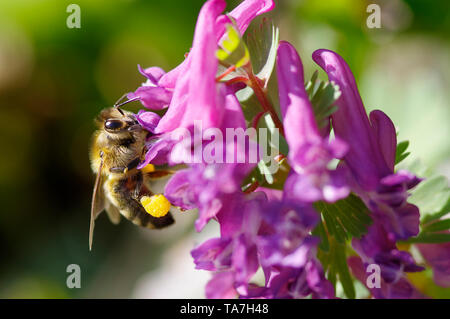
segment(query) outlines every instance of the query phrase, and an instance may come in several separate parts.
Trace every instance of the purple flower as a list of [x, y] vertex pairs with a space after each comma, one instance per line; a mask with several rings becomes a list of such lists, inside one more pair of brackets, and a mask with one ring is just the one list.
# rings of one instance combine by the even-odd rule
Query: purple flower
[[[148, 85], [139, 89], [149, 91], [148, 87], [156, 86], [162, 88], [171, 93], [170, 104], [166, 114], [162, 117], [154, 131], [157, 135], [149, 141], [148, 150], [145, 161], [140, 167], [157, 160], [159, 165], [165, 160], [171, 164], [168, 155], [179, 140], [173, 136], [172, 132], [178, 128], [186, 128], [191, 129], [195, 121], [200, 121], [203, 129], [214, 127], [222, 128], [231, 127], [245, 127], [245, 123], [239, 103], [234, 95], [234, 87], [227, 87], [222, 83], [216, 83], [218, 64], [216, 53], [218, 46], [218, 40], [222, 35], [224, 31], [226, 16], [220, 15], [225, 7], [225, 0], [209, 0], [203, 6], [199, 14], [194, 36], [193, 46], [186, 60], [170, 72], [164, 74], [162, 70], [157, 68], [151, 68], [141, 72], [148, 78]], [[258, 15], [273, 9], [273, 1], [253, 0], [246, 0], [230, 13], [239, 27], [239, 31], [243, 33], [252, 19]], [[178, 161], [184, 161], [180, 157]]]
[[318, 221], [319, 216], [310, 205], [284, 201], [270, 201], [264, 207], [262, 213], [266, 226], [263, 234], [259, 238], [259, 245], [261, 252], [261, 262], [264, 267], [278, 266], [291, 267], [303, 267], [306, 263], [315, 247], [319, 238], [313, 238], [309, 234]]
[[241, 184], [246, 175], [250, 172], [254, 165], [248, 164], [216, 163], [218, 164], [194, 164], [189, 168], [178, 172], [170, 179], [165, 188], [165, 195], [173, 205], [186, 209], [199, 208], [199, 217], [195, 223], [197, 231], [201, 231], [208, 221], [216, 216], [221, 211], [231, 209], [240, 209], [238, 205], [240, 199], [237, 198], [241, 195]]
[[356, 86], [355, 80], [348, 66], [342, 58], [334, 52], [326, 50], [318, 50], [313, 53], [313, 59], [327, 72], [330, 81], [334, 81], [339, 86], [342, 93], [337, 102], [338, 109], [332, 116], [332, 124], [336, 136], [347, 142], [350, 147], [340, 166], [348, 170], [347, 179], [353, 191], [361, 197], [372, 212], [373, 224], [369, 228], [368, 233], [360, 239], [354, 238], [352, 242], [353, 247], [360, 255], [365, 263], [379, 263], [384, 280], [389, 283], [394, 283], [401, 279], [404, 272], [420, 271], [424, 268], [415, 265], [413, 258], [406, 252], [398, 251], [395, 244], [397, 240], [409, 238], [418, 234], [420, 217], [418, 208], [406, 202], [408, 195], [407, 190], [419, 183], [420, 179], [405, 171], [394, 172], [396, 145], [396, 135], [394, 126], [391, 120], [382, 111], [373, 111], [368, 119]]
[[231, 259], [233, 246], [231, 237], [225, 238], [213, 238], [208, 240], [191, 251], [191, 255], [193, 258], [197, 269], [212, 271], [219, 271], [227, 269], [231, 266]]
[[134, 92], [129, 93], [127, 96], [130, 99], [139, 99], [142, 104], [146, 107], [150, 109], [156, 110], [161, 109], [168, 106], [172, 98], [172, 90], [168, 87], [163, 84], [159, 83], [160, 79], [164, 76], [165, 72], [161, 68], [157, 67], [151, 67], [144, 70], [138, 65], [139, 72], [148, 79], [146, 82]]
[[266, 290], [261, 291], [265, 296], [269, 295], [273, 298], [294, 298], [305, 297], [311, 294], [315, 297], [328, 298], [334, 298], [334, 290], [331, 284], [326, 279], [321, 266], [316, 257], [316, 249], [319, 239], [309, 234], [318, 222], [319, 216], [310, 205], [285, 201], [272, 201], [267, 203], [262, 211], [263, 223], [258, 236], [258, 246], [261, 265], [266, 276]]
[[343, 157], [348, 147], [338, 139], [331, 142], [326, 138], [322, 137], [316, 122], [311, 104], [304, 86], [303, 65], [294, 47], [287, 42], [281, 42], [278, 48], [277, 59], [277, 71], [280, 103], [286, 139], [289, 146], [288, 159], [293, 171], [286, 182], [285, 188], [291, 192], [292, 196], [302, 201], [311, 202], [319, 200], [324, 200], [332, 202], [348, 196], [349, 190], [340, 171], [327, 169], [327, 166], [332, 159]]
[[402, 278], [403, 278], [404, 272], [416, 272], [424, 270], [424, 268], [416, 265], [414, 260], [408, 252], [397, 250], [395, 238], [392, 234], [388, 234], [382, 224], [376, 220], [369, 229], [368, 233], [360, 239], [353, 239], [352, 245], [355, 250], [360, 256], [366, 266], [370, 264], [376, 264], [380, 266], [381, 271], [381, 275], [386, 283], [395, 283]]
[[[415, 288], [406, 278], [402, 277], [394, 283], [388, 283], [381, 278], [380, 287], [368, 288], [374, 298], [381, 299], [422, 299], [426, 297]], [[364, 264], [360, 258], [356, 256], [353, 256], [348, 258], [347, 262], [354, 276], [365, 285], [369, 273], [366, 273], [366, 268]]]
[[[184, 209], [189, 209], [198, 208], [199, 212], [199, 217], [196, 222], [196, 228], [199, 232], [210, 219], [215, 217], [221, 211], [233, 209], [240, 210], [239, 205], [243, 194], [241, 190], [241, 186], [244, 179], [257, 164], [250, 162], [249, 152], [256, 146], [247, 138], [244, 145], [234, 141], [228, 143], [220, 141], [202, 142], [204, 147], [214, 143], [219, 143], [221, 151], [221, 158], [226, 160], [226, 163], [217, 162], [209, 164], [202, 160], [202, 163], [190, 164], [189, 168], [179, 171], [170, 179], [165, 188], [165, 194], [171, 203]], [[245, 128], [245, 122], [241, 108], [234, 94], [230, 94], [225, 97], [224, 116], [220, 128], [224, 136], [226, 128]], [[180, 159], [192, 154], [191, 146], [181, 150]], [[231, 163], [227, 163], [228, 159], [232, 159]], [[244, 159], [240, 162], [238, 159]]]
[[193, 120], [201, 120], [204, 128], [215, 127], [217, 123], [221, 118], [223, 114], [223, 110], [218, 103], [217, 95], [218, 90], [215, 78], [217, 73], [218, 61], [215, 55], [217, 48], [217, 41], [216, 37], [217, 31], [216, 20], [225, 8], [226, 4], [224, 0], [209, 0], [203, 6], [199, 14], [195, 30], [193, 44], [182, 71], [177, 80], [174, 90], [173, 98], [167, 112], [161, 120], [156, 130], [158, 133], [171, 131], [179, 127], [189, 127], [193, 124]]
[[140, 110], [136, 116], [136, 118], [140, 125], [148, 131], [154, 134], [155, 130], [155, 129], [158, 124], [160, 120], [160, 116], [158, 114], [151, 112]]
[[[231, 23], [226, 16], [220, 15], [225, 8], [226, 4], [224, 0], [209, 0], [203, 5], [198, 18], [192, 47], [187, 58], [177, 70], [177, 79], [171, 103], [167, 112], [157, 127], [157, 132], [167, 132], [179, 127], [190, 127], [194, 120], [201, 120], [205, 129], [209, 127], [217, 127], [223, 116], [223, 109], [220, 104], [218, 93], [222, 84], [216, 83], [218, 64], [216, 53], [218, 46], [218, 42], [225, 30], [225, 24]], [[253, 18], [273, 8], [273, 1], [253, 0], [246, 0], [230, 13], [235, 20], [241, 33], [245, 32], [248, 25]]]
[[359, 195], [386, 229], [388, 233], [393, 233], [396, 240], [405, 239], [418, 234], [419, 228], [419, 211], [417, 207], [406, 202], [407, 190], [416, 185], [420, 180], [411, 174], [403, 171], [394, 173], [396, 145], [396, 132], [393, 124], [387, 115], [380, 111], [373, 111], [368, 118], [356, 85], [355, 80], [346, 62], [337, 54], [328, 50], [318, 50], [313, 53], [313, 60], [327, 72], [330, 81], [334, 82], [339, 86], [342, 93], [337, 102], [338, 110], [332, 114], [332, 124], [336, 136], [344, 141], [350, 146], [341, 166], [348, 170], [349, 182], [352, 186], [353, 191]]
[[206, 288], [206, 294], [208, 298], [227, 298], [231, 294], [247, 295], [250, 280], [259, 268], [258, 253], [256, 243], [256, 237], [259, 230], [260, 222], [259, 210], [260, 206], [266, 199], [263, 193], [255, 193], [250, 195], [235, 196], [234, 200], [237, 205], [228, 205], [223, 208], [217, 216], [217, 218], [221, 226], [221, 238], [215, 238], [209, 240], [195, 248], [191, 253], [197, 268], [216, 272]]
[[295, 299], [302, 298], [312, 295], [313, 298], [329, 299], [334, 298], [334, 289], [331, 283], [326, 279], [322, 268], [317, 259], [313, 258], [307, 261], [304, 267], [298, 268], [290, 268], [290, 267], [278, 269], [274, 268], [271, 273], [267, 285], [268, 289], [262, 292], [266, 295], [271, 298]]
[[251, 21], [256, 17], [264, 13], [272, 10], [275, 6], [274, 0], [245, 0], [227, 15], [220, 16], [217, 22], [219, 26], [218, 39], [221, 39], [225, 31], [225, 26], [231, 22], [229, 16], [235, 21], [237, 28], [241, 35], [244, 34]]
[[[218, 150], [230, 151], [231, 146], [219, 146], [222, 141], [212, 138], [203, 140], [203, 135], [206, 131], [202, 129], [204, 124], [200, 122], [201, 126], [200, 131], [195, 132], [193, 127], [182, 130], [175, 129], [172, 131], [152, 135], [147, 142], [147, 152], [144, 161], [139, 165], [139, 169], [151, 162], [158, 165], [165, 164], [173, 165], [183, 163], [202, 162], [202, 154], [195, 154], [193, 148], [195, 144], [202, 144], [200, 150], [204, 150], [209, 143], [212, 150], [217, 146]], [[222, 86], [218, 95], [223, 111], [223, 116], [220, 122], [216, 128], [220, 129], [222, 133], [222, 137], [226, 137], [226, 128], [240, 128], [245, 129], [246, 125], [242, 109], [233, 91], [229, 88]], [[160, 123], [159, 118], [156, 121], [156, 114], [149, 112], [138, 113], [138, 119], [144, 127], [150, 129], [153, 134], [156, 130], [153, 125]], [[235, 145], [234, 158], [244, 155], [238, 155], [246, 150], [249, 151], [257, 146], [245, 139], [246, 145]], [[227, 158], [225, 153], [222, 158]]]
[[450, 243], [440, 243], [438, 244], [417, 244], [418, 249], [426, 261], [431, 267], [433, 270], [433, 276], [435, 283], [443, 287], [450, 287]]
[[212, 299], [232, 299], [236, 297], [237, 293], [234, 287], [234, 273], [231, 271], [225, 271], [214, 274], [213, 278], [207, 283], [205, 290], [205, 294], [207, 298]]
[[[313, 237], [309, 234], [319, 219], [317, 213], [308, 205], [276, 200], [269, 202], [263, 193], [259, 192], [244, 196], [237, 200], [238, 205], [228, 205], [216, 215], [221, 227], [221, 238], [210, 239], [196, 248], [191, 253], [197, 268], [216, 272], [206, 287], [207, 297], [224, 298], [238, 295], [242, 298], [295, 298], [309, 296], [330, 298], [334, 297], [334, 290], [331, 284], [326, 280], [322, 269], [315, 255], [318, 238]], [[263, 288], [249, 282], [260, 266], [266, 275], [266, 283]]]

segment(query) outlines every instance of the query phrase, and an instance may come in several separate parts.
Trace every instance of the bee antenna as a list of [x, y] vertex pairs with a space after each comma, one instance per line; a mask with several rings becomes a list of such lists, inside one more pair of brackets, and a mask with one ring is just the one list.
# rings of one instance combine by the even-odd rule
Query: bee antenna
[[121, 102], [127, 95], [127, 93], [125, 93], [114, 105], [114, 106], [124, 117], [124, 114], [120, 107], [121, 106], [137, 100], [140, 98], [138, 97], [134, 97], [136, 98], [129, 99], [123, 102]]

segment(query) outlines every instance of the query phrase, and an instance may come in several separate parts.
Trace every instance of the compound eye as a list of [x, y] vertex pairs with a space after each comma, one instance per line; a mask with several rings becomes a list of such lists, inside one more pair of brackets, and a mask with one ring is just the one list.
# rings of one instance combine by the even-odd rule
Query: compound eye
[[111, 130], [118, 130], [124, 127], [124, 122], [120, 120], [116, 120], [110, 119], [106, 121], [104, 125], [106, 129]]

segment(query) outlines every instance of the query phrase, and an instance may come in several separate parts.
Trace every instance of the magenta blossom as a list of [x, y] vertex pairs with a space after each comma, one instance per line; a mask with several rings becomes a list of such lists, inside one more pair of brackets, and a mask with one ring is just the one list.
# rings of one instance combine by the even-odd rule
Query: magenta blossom
[[142, 104], [146, 107], [150, 109], [156, 110], [161, 109], [166, 107], [170, 104], [172, 97], [172, 90], [164, 85], [159, 83], [160, 79], [166, 74], [161, 68], [157, 67], [151, 67], [144, 70], [138, 65], [139, 72], [148, 79], [146, 82], [134, 92], [128, 94], [127, 97], [130, 99], [136, 99], [140, 100]]
[[[174, 72], [177, 79], [169, 109], [156, 129], [158, 133], [170, 131], [178, 127], [190, 127], [194, 120], [201, 120], [205, 129], [209, 127], [217, 127], [223, 116], [223, 110], [217, 100], [218, 86], [223, 85], [216, 83], [218, 64], [216, 53], [220, 39], [225, 31], [225, 25], [231, 22], [227, 16], [221, 15], [226, 5], [225, 0], [209, 0], [203, 5], [198, 18], [192, 47], [186, 59]], [[253, 18], [272, 9], [274, 5], [273, 1], [261, 0], [245, 0], [228, 15], [235, 20], [239, 31], [242, 35]]]
[[258, 246], [261, 265], [266, 276], [266, 283], [265, 290], [260, 291], [264, 296], [274, 298], [295, 298], [310, 296], [321, 298], [334, 298], [334, 290], [330, 282], [326, 280], [322, 267], [316, 257], [316, 250], [319, 239], [309, 234], [318, 222], [319, 216], [310, 205], [283, 200], [285, 201], [271, 201], [266, 204], [262, 213], [264, 224], [258, 236]]
[[313, 59], [327, 72], [330, 81], [334, 81], [339, 86], [342, 93], [337, 102], [338, 109], [332, 116], [332, 123], [335, 135], [348, 143], [350, 147], [340, 166], [348, 170], [348, 182], [354, 192], [360, 196], [371, 211], [374, 222], [369, 228], [368, 234], [359, 239], [354, 238], [352, 245], [366, 264], [375, 262], [380, 264], [384, 280], [389, 283], [395, 283], [401, 278], [404, 271], [419, 271], [424, 269], [416, 266], [409, 253], [398, 251], [395, 247], [396, 240], [405, 239], [417, 235], [419, 231], [419, 211], [417, 207], [406, 202], [408, 196], [407, 191], [419, 183], [420, 179], [405, 171], [394, 172], [396, 144], [396, 133], [392, 122], [382, 111], [372, 111], [369, 121], [356, 86], [355, 80], [348, 66], [342, 58], [334, 52], [326, 50], [318, 50], [313, 53]]
[[[327, 281], [321, 266], [316, 257], [316, 247], [318, 243], [318, 238], [313, 237], [309, 234], [317, 222], [318, 216], [311, 206], [302, 204], [276, 200], [268, 201], [263, 193], [259, 192], [241, 198], [237, 205], [229, 205], [216, 216], [221, 226], [221, 237], [210, 239], [196, 248], [191, 253], [197, 268], [215, 272], [206, 289], [207, 298], [229, 298], [238, 295], [242, 298], [296, 298], [310, 295], [314, 297], [329, 298], [334, 298], [334, 290], [331, 283]], [[261, 266], [266, 278], [264, 286], [259, 286], [249, 281]]]
[[[239, 141], [222, 141], [200, 142], [203, 146], [207, 147], [213, 144], [217, 146], [222, 159], [231, 159], [230, 163], [206, 163], [202, 157], [201, 163], [194, 164], [184, 161], [191, 166], [178, 172], [170, 179], [165, 188], [165, 195], [173, 204], [184, 209], [199, 208], [199, 217], [196, 222], [196, 228], [199, 232], [210, 219], [216, 217], [220, 212], [229, 210], [230, 208], [239, 209], [239, 205], [242, 194], [241, 186], [245, 177], [249, 174], [256, 164], [249, 161], [249, 152], [256, 146], [247, 138], [242, 146]], [[224, 117], [219, 128], [225, 137], [226, 128], [245, 128], [245, 122], [241, 108], [233, 93], [231, 93], [224, 98]], [[181, 161], [187, 156], [192, 155], [191, 146], [181, 149], [179, 156]]]
[[[410, 282], [407, 278], [402, 277], [393, 284], [386, 283], [382, 278], [380, 283], [380, 287], [368, 288], [373, 297], [379, 299], [423, 299], [427, 297], [418, 291]], [[347, 262], [354, 276], [365, 285], [369, 274], [366, 272], [366, 268], [360, 258], [356, 256], [351, 256], [353, 257], [348, 258]]]
[[388, 234], [382, 224], [376, 220], [375, 220], [368, 233], [360, 239], [354, 239], [352, 245], [355, 250], [363, 260], [366, 267], [370, 264], [376, 264], [380, 266], [381, 271], [381, 275], [386, 284], [396, 283], [404, 277], [404, 272], [417, 272], [425, 269], [423, 267], [417, 266], [412, 256], [407, 252], [398, 250], [396, 246], [396, 242], [392, 234]]
[[170, 179], [165, 188], [165, 195], [171, 202], [171, 203], [184, 209], [188, 209], [199, 208], [199, 217], [196, 222], [196, 227], [197, 231], [201, 231], [208, 221], [216, 216], [220, 212], [232, 208], [240, 209], [236, 205], [240, 202], [235, 200], [241, 193], [241, 184], [246, 175], [253, 169], [254, 165], [248, 164], [238, 164], [225, 163], [221, 164], [194, 164], [189, 168], [178, 172]]
[[373, 111], [370, 116], [370, 122], [357, 89], [355, 80], [346, 62], [337, 54], [328, 50], [318, 50], [313, 53], [313, 60], [327, 72], [330, 81], [334, 82], [339, 86], [342, 93], [337, 102], [338, 109], [332, 116], [332, 124], [336, 136], [346, 142], [350, 147], [344, 158], [344, 163], [340, 166], [348, 168], [350, 182], [354, 192], [358, 194], [384, 225], [388, 233], [393, 233], [396, 239], [406, 239], [419, 233], [419, 211], [417, 207], [406, 202], [407, 190], [418, 184], [420, 180], [411, 174], [404, 172], [394, 172], [396, 145], [396, 133], [392, 121], [382, 111]]
[[433, 269], [433, 273], [434, 281], [439, 285], [443, 287], [450, 287], [450, 243], [446, 243], [432, 244], [417, 244], [418, 249], [426, 261], [431, 267]]
[[206, 295], [210, 298], [229, 298], [238, 295], [247, 295], [250, 280], [259, 268], [258, 253], [256, 243], [256, 237], [260, 227], [261, 221], [259, 211], [261, 206], [266, 200], [265, 194], [260, 192], [249, 195], [234, 196], [233, 203], [228, 203], [220, 212], [217, 216], [217, 218], [221, 226], [221, 237], [211, 239], [195, 248], [191, 253], [197, 268], [216, 272], [206, 288]]
[[[149, 143], [145, 161], [140, 167], [144, 166], [156, 158], [163, 158], [172, 164], [167, 156], [179, 141], [172, 133], [176, 128], [187, 128], [191, 130], [195, 120], [201, 122], [204, 130], [211, 127], [236, 127], [236, 119], [232, 117], [234, 112], [243, 112], [234, 96], [235, 86], [225, 86], [225, 84], [215, 82], [218, 70], [218, 60], [216, 56], [219, 40], [224, 35], [226, 23], [232, 23], [227, 16], [221, 14], [226, 5], [225, 0], [209, 0], [203, 6], [200, 12], [195, 30], [193, 45], [186, 59], [181, 64], [165, 75], [161, 69], [151, 68], [141, 72], [148, 77], [148, 85], [140, 88], [128, 97], [135, 97], [139, 95], [139, 89], [148, 92], [150, 86], [153, 93], [155, 87], [171, 93], [168, 110], [158, 123], [154, 131], [157, 135]], [[273, 1], [261, 0], [245, 0], [228, 15], [234, 19], [239, 31], [242, 35], [253, 18], [272, 9], [274, 5]], [[227, 126], [230, 122], [234, 122], [233, 126]], [[142, 103], [150, 103], [149, 99]], [[232, 105], [237, 105], [237, 111]]]
[[331, 141], [321, 136], [314, 115], [312, 107], [305, 89], [302, 63], [294, 47], [287, 42], [281, 42], [278, 48], [277, 61], [277, 70], [280, 104], [286, 138], [289, 148], [288, 159], [293, 171], [286, 182], [286, 188], [292, 192], [291, 196], [307, 202], [313, 202], [319, 200], [324, 200], [332, 202], [348, 196], [349, 191], [341, 172], [327, 169], [329, 162], [335, 158], [342, 158], [347, 150], [346, 144], [338, 139]]

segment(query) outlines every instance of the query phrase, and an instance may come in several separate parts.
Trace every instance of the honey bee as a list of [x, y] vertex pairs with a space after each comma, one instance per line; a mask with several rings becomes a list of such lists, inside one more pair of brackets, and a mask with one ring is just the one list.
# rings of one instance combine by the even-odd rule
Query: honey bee
[[[96, 120], [97, 130], [94, 134], [90, 151], [90, 158], [92, 170], [96, 174], [96, 178], [92, 198], [89, 238], [89, 249], [92, 249], [93, 235], [95, 220], [100, 213], [105, 209], [112, 223], [117, 224], [120, 220], [121, 215], [137, 225], [148, 228], [162, 228], [173, 224], [174, 220], [169, 211], [170, 204], [163, 195], [156, 195], [150, 190], [156, 179], [170, 175], [170, 171], [138, 170], [137, 167], [143, 158], [146, 150], [145, 143], [147, 138], [151, 133], [145, 130], [138, 122], [133, 113], [121, 109], [117, 107], [111, 107], [101, 111]], [[159, 196], [156, 209], [162, 209], [161, 214], [150, 214], [148, 208], [146, 210], [144, 201]]]

